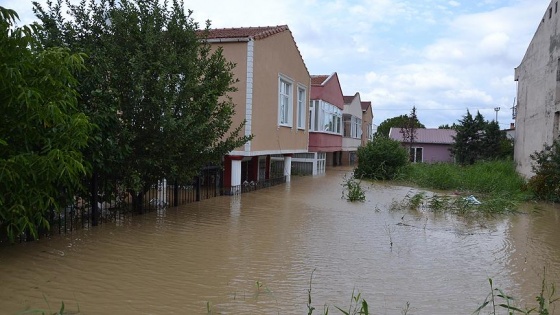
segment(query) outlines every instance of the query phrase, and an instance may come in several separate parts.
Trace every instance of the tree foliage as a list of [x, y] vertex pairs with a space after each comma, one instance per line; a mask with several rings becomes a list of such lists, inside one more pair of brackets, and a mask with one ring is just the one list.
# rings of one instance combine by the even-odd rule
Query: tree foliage
[[414, 105], [410, 114], [404, 124], [400, 129], [400, 132], [403, 136], [403, 142], [407, 144], [411, 157], [411, 161], [414, 160], [413, 156], [412, 147], [415, 142], [417, 137], [416, 132], [419, 124], [416, 113], [416, 108]]
[[407, 149], [403, 147], [399, 142], [385, 137], [381, 136], [376, 138], [372, 141], [368, 142], [366, 146], [359, 147], [357, 152], [359, 164], [354, 173], [356, 178], [366, 178], [386, 180], [387, 179], [393, 179], [403, 167], [407, 165], [409, 160], [409, 155]]
[[446, 124], [438, 126], [438, 129], [448, 129], [457, 130], [458, 126], [457, 124], [453, 123], [452, 125]]
[[20, 27], [13, 26], [18, 18], [15, 11], [0, 7], [0, 105], [0, 225], [11, 240], [28, 230], [36, 239], [38, 228], [49, 228], [47, 217], [51, 211], [66, 206], [89, 167], [84, 161], [81, 151], [86, 145], [92, 126], [86, 116], [78, 110], [76, 88], [77, 82], [73, 74], [83, 70], [83, 55], [70, 53], [68, 49], [55, 47], [43, 50], [33, 38], [38, 30], [37, 25]]
[[[162, 178], [188, 180], [197, 174], [204, 165], [221, 162], [223, 156], [251, 138], [239, 135], [243, 125], [232, 127], [234, 104], [227, 94], [234, 91], [233, 64], [225, 59], [221, 49], [212, 50], [209, 44], [201, 40], [204, 33], [191, 17], [192, 11], [185, 12], [183, 2], [175, 0], [170, 4], [156, 0], [83, 0], [77, 5], [59, 0], [55, 3], [47, 2], [47, 10], [35, 3], [35, 12], [45, 28], [41, 35], [41, 42], [47, 46], [62, 45], [76, 51], [83, 51], [90, 56], [86, 61], [89, 71], [80, 75], [80, 103], [84, 110], [100, 128], [90, 144], [88, 156], [98, 174], [105, 177], [110, 176], [120, 183], [139, 200], [147, 189]], [[65, 5], [69, 9], [66, 16], [62, 12]]]
[[[423, 124], [418, 121], [417, 117], [412, 117], [412, 118], [407, 115], [402, 115], [387, 119], [380, 124], [377, 129], [376, 136], [380, 136], [389, 137], [389, 133], [391, 128], [404, 128], [408, 127], [419, 128], [426, 128]], [[411, 125], [411, 118], [413, 123]], [[414, 112], [415, 114], [415, 107]]]
[[485, 121], [483, 116], [478, 112], [474, 118], [467, 109], [467, 114], [461, 119], [454, 129], [457, 131], [451, 150], [455, 157], [457, 162], [464, 165], [470, 165], [480, 160], [491, 160], [508, 157], [512, 152], [511, 145], [511, 141], [508, 141], [504, 132], [499, 129], [499, 124], [495, 121]]
[[532, 169], [535, 174], [529, 181], [528, 186], [530, 190], [534, 193], [537, 198], [548, 201], [555, 202], [560, 202], [560, 140], [556, 139], [551, 146], [546, 146], [541, 152], [535, 152], [530, 156], [533, 161]]

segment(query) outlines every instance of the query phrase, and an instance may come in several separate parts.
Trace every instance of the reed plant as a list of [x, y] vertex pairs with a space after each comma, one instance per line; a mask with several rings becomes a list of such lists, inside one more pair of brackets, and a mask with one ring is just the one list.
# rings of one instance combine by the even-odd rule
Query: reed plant
[[364, 202], [366, 198], [365, 195], [365, 191], [361, 184], [361, 179], [356, 178], [354, 174], [350, 176], [344, 175], [342, 184], [343, 188], [342, 194], [342, 198], [352, 202], [357, 201]]

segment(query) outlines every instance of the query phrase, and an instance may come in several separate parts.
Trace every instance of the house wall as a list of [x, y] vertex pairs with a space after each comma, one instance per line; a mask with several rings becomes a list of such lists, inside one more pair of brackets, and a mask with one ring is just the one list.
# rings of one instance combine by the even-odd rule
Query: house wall
[[[252, 119], [252, 132], [255, 136], [251, 145], [251, 152], [258, 154], [264, 152], [284, 153], [297, 152], [307, 152], [308, 142], [308, 126], [310, 83], [310, 76], [289, 30], [255, 41], [254, 47], [254, 69]], [[292, 119], [293, 127], [278, 126], [279, 86], [279, 73], [293, 81]], [[305, 116], [304, 130], [297, 129], [297, 88], [298, 84], [306, 87]]]
[[331, 104], [336, 106], [342, 110], [344, 109], [344, 101], [343, 96], [337, 74], [336, 73], [322, 86], [313, 86], [311, 93], [311, 99], [316, 100], [320, 99], [325, 101]]
[[516, 126], [515, 134], [514, 158], [517, 164], [517, 170], [526, 177], [532, 176], [531, 163], [530, 155], [536, 151], [541, 151], [546, 144], [551, 144], [554, 138], [558, 137], [560, 124], [560, 76], [558, 72], [560, 68], [560, 13], [553, 0], [548, 7], [519, 67], [515, 68], [515, 80], [518, 81]]
[[342, 137], [339, 135], [329, 134], [317, 132], [309, 132], [309, 152], [331, 152], [340, 151], [342, 146]]
[[[235, 114], [232, 118], [232, 127], [230, 130], [240, 125], [245, 120], [246, 114], [246, 100], [247, 78], [247, 42], [223, 42], [221, 43], [211, 43], [212, 48], [215, 50], [219, 47], [223, 47], [223, 55], [227, 60], [236, 64], [235, 68], [233, 70], [234, 78], [239, 81], [234, 85], [238, 90], [229, 94], [235, 106]], [[241, 135], [245, 135], [245, 126], [241, 134]], [[235, 149], [238, 150], [243, 150], [243, 147]]]
[[423, 159], [424, 163], [452, 162], [455, 161], [450, 151], [450, 145], [444, 144], [415, 144], [414, 147], [423, 147]]
[[362, 132], [361, 145], [364, 146], [367, 144], [370, 139], [368, 139], [368, 134], [373, 136], [373, 129], [372, 131], [373, 121], [373, 112], [371, 106], [369, 106], [369, 108], [364, 112], [362, 112]]
[[[352, 102], [344, 105], [343, 114], [349, 114], [357, 118], [362, 119], [362, 115], [361, 100], [359, 96], [353, 98]], [[357, 151], [357, 149], [361, 144], [361, 137], [356, 139], [357, 138], [352, 138], [345, 135], [342, 140], [342, 151]], [[363, 121], [361, 127], [360, 125], [360, 129], [363, 135]], [[346, 163], [344, 161], [347, 158], [343, 158], [343, 163], [345, 165], [349, 165]], [[346, 124], [343, 127], [345, 131], [347, 127]]]

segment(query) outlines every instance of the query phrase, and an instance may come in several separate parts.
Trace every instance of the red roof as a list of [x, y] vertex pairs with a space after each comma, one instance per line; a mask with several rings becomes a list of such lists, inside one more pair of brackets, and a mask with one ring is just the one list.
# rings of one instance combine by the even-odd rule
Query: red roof
[[209, 29], [207, 34], [205, 31], [201, 31], [201, 34], [207, 35], [207, 39], [234, 38], [251, 38], [256, 40], [265, 38], [275, 34], [280, 33], [289, 29], [287, 25], [280, 25], [278, 26], [250, 27], [229, 28], [213, 29]]
[[[456, 135], [456, 131], [451, 129], [431, 129], [418, 128], [416, 131], [416, 137], [414, 141], [416, 143], [444, 144], [452, 144], [454, 141], [452, 137]], [[390, 133], [389, 137], [400, 142], [403, 142], [403, 135], [401, 132], [401, 128], [396, 127], [390, 128]]]
[[330, 76], [331, 75], [312, 75], [311, 78], [311, 85], [323, 85], [325, 82]]
[[361, 103], [362, 111], [367, 111], [368, 108], [371, 107], [371, 101], [362, 101]]
[[346, 104], [348, 104], [352, 102], [355, 97], [355, 95], [353, 96], [343, 96], [344, 102]]

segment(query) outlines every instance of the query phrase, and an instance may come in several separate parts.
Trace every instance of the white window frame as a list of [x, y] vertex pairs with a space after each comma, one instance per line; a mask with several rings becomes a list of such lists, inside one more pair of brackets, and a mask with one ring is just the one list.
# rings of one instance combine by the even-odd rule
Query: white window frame
[[[424, 152], [424, 148], [422, 147], [411, 147], [409, 151], [410, 158], [410, 162], [415, 163], [422, 163], [424, 162], [424, 158], [423, 154]], [[420, 150], [421, 150], [421, 161], [417, 161], [417, 151]]]
[[305, 130], [305, 125], [307, 120], [306, 115], [307, 94], [307, 90], [305, 86], [298, 84], [297, 91], [297, 128], [300, 129]]
[[[343, 134], [342, 117], [342, 110], [335, 106], [327, 102], [320, 100], [312, 100], [310, 108], [310, 131], [341, 135]], [[326, 128], [327, 125], [331, 128]], [[326, 130], [331, 129], [333, 130]]]
[[357, 139], [361, 139], [362, 131], [362, 121], [360, 118], [353, 116], [352, 115], [351, 122], [351, 137]]
[[[292, 80], [285, 76], [279, 74], [278, 83], [278, 126], [292, 127], [293, 123], [293, 90], [294, 84]], [[284, 100], [287, 104], [282, 104]]]

